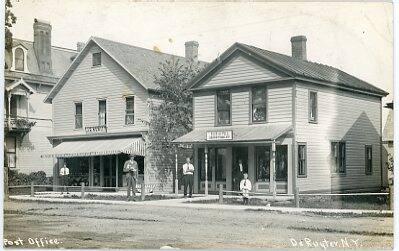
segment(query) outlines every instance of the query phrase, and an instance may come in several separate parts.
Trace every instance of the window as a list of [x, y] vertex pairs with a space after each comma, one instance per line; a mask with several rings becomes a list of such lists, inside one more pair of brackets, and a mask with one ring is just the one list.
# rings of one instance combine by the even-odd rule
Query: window
[[266, 111], [267, 113], [266, 106], [266, 88], [262, 87], [261, 88], [257, 87], [259, 88], [253, 88], [252, 91], [252, 122], [265, 122], [266, 120]]
[[309, 122], [317, 122], [317, 92], [311, 91], [309, 93]]
[[23, 49], [19, 48], [16, 48], [15, 51], [15, 70], [20, 71], [24, 71], [24, 53]]
[[125, 118], [125, 124], [128, 125], [134, 124], [134, 97], [126, 97], [126, 101]]
[[287, 150], [288, 149], [287, 145], [277, 145], [276, 148], [276, 181], [287, 181], [288, 168], [287, 157], [288, 159]]
[[[227, 148], [208, 148], [208, 161], [207, 180], [212, 182], [212, 174], [214, 169], [215, 179], [217, 181], [226, 181], [227, 167]], [[205, 181], [205, 160], [204, 156], [205, 156], [204, 148], [198, 148], [198, 159], [199, 171], [200, 181]]]
[[96, 52], [98, 53], [93, 53], [92, 56], [92, 64], [93, 66], [97, 66], [101, 65], [101, 52]]
[[269, 146], [257, 146], [255, 149], [255, 153], [256, 173], [256, 181], [258, 181], [269, 182], [270, 178], [270, 158], [271, 150]]
[[15, 168], [16, 166], [16, 138], [14, 137], [6, 137], [6, 146], [5, 144], [6, 150], [6, 156], [5, 163], [7, 167], [11, 168]]
[[365, 148], [365, 171], [367, 175], [371, 175], [372, 173], [372, 146], [370, 145], [366, 145]]
[[99, 124], [101, 126], [105, 126], [106, 124], [106, 100], [99, 100], [99, 114], [98, 112]]
[[221, 91], [217, 93], [217, 124], [220, 125], [230, 125], [231, 121], [231, 98], [230, 91]]
[[331, 145], [331, 151], [333, 168], [335, 173], [339, 173], [343, 174], [346, 173], [346, 143], [344, 142], [332, 142]]
[[299, 177], [303, 177], [307, 175], [307, 167], [306, 160], [307, 156], [306, 149], [306, 144], [302, 143], [298, 143], [298, 173], [297, 173]]
[[81, 129], [83, 126], [82, 108], [82, 104], [80, 101], [79, 103], [75, 103], [75, 129]]

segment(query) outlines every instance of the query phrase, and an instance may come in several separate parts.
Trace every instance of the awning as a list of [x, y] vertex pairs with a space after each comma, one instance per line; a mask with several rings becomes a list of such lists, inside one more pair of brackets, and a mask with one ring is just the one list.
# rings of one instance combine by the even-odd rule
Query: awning
[[278, 138], [288, 132], [292, 129], [292, 125], [289, 123], [272, 123], [268, 124], [256, 125], [234, 126], [214, 127], [201, 128], [197, 128], [192, 131], [173, 141], [175, 143], [191, 143], [189, 144], [198, 143], [206, 143], [229, 142], [247, 142], [270, 141], [276, 140]]
[[143, 139], [135, 137], [137, 138], [128, 138], [106, 139], [86, 140], [70, 141], [66, 141], [61, 143], [52, 149], [46, 154], [45, 154], [40, 157], [62, 157], [66, 158], [71, 157], [96, 156], [105, 155], [114, 155], [122, 153], [130, 154], [134, 154], [140, 156], [145, 156], [145, 143]]

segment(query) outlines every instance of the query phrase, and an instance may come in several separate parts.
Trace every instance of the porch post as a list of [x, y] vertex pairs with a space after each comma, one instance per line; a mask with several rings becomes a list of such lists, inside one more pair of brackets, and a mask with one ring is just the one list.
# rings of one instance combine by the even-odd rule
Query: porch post
[[276, 155], [276, 144], [274, 140], [272, 143], [272, 150], [271, 167], [271, 175], [270, 173], [271, 178], [269, 190], [273, 193], [273, 199], [275, 199], [276, 195], [276, 160], [275, 161]]
[[104, 169], [103, 156], [100, 156], [100, 187], [103, 187], [104, 185]]
[[27, 119], [29, 119], [29, 108], [30, 98], [30, 94], [27, 94], [27, 108], [26, 112], [27, 110], [26, 115]]
[[116, 173], [115, 174], [116, 178], [114, 179], [116, 179], [116, 183], [115, 187], [118, 187], [118, 163], [119, 165], [118, 159], [118, 155], [116, 155]]
[[178, 160], [177, 147], [175, 150], [175, 195], [178, 195], [179, 186], [178, 181]]
[[205, 196], [209, 195], [208, 194], [208, 147], [206, 146], [204, 151], [205, 153]]

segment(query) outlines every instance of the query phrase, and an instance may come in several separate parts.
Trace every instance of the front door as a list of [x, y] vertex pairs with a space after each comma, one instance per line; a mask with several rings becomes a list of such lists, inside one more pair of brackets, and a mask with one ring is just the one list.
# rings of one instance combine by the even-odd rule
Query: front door
[[232, 171], [232, 188], [234, 191], [238, 191], [240, 182], [243, 178], [243, 174], [248, 172], [248, 147], [233, 147], [232, 152], [233, 152]]

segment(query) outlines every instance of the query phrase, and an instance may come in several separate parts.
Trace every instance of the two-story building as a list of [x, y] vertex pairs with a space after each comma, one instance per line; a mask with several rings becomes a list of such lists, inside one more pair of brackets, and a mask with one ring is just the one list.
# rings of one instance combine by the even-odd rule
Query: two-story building
[[176, 143], [194, 144], [195, 161], [196, 170], [194, 187], [196, 192], [217, 191], [220, 185], [229, 190], [238, 190], [243, 171], [247, 172], [253, 184], [253, 190], [261, 192], [293, 193], [296, 187], [302, 192], [327, 192], [347, 190], [373, 190], [380, 189], [383, 183], [381, 159], [381, 98], [387, 95], [385, 91], [340, 70], [329, 66], [308, 61], [306, 55], [306, 36], [291, 37], [292, 57], [241, 43], [235, 43], [213, 62], [192, 81], [194, 116], [193, 131], [175, 140]]
[[44, 99], [71, 63], [77, 52], [74, 50], [53, 46], [51, 44], [51, 34], [52, 28], [49, 22], [35, 19], [33, 24], [34, 38], [33, 42], [15, 38], [13, 40], [11, 51], [5, 51], [5, 77], [4, 100], [4, 117], [5, 167], [24, 173], [28, 174], [32, 172], [44, 171], [48, 177], [53, 175], [53, 161], [50, 159], [42, 159], [40, 156], [52, 148], [51, 144], [48, 142], [47, 137], [52, 131], [52, 112], [51, 105], [43, 103]]
[[147, 184], [154, 184], [155, 189], [170, 189], [174, 186], [161, 187], [169, 182], [158, 182], [159, 169], [168, 167], [154, 165], [154, 154], [148, 143], [149, 118], [151, 105], [157, 102], [157, 86], [154, 81], [156, 76], [160, 74], [161, 63], [178, 60], [182, 63], [193, 63], [204, 64], [198, 60], [198, 43], [194, 41], [186, 42], [185, 46], [186, 56], [181, 57], [96, 37], [91, 37], [69, 68], [46, 98], [45, 102], [53, 104], [53, 134], [48, 137], [54, 148], [42, 157], [55, 158], [56, 164], [54, 170], [55, 184], [57, 184], [58, 171], [65, 163], [70, 170], [70, 177], [71, 185], [78, 185], [83, 182], [90, 186], [113, 187], [123, 187], [125, 181], [123, 171], [124, 162], [133, 154], [139, 166], [139, 178]]

